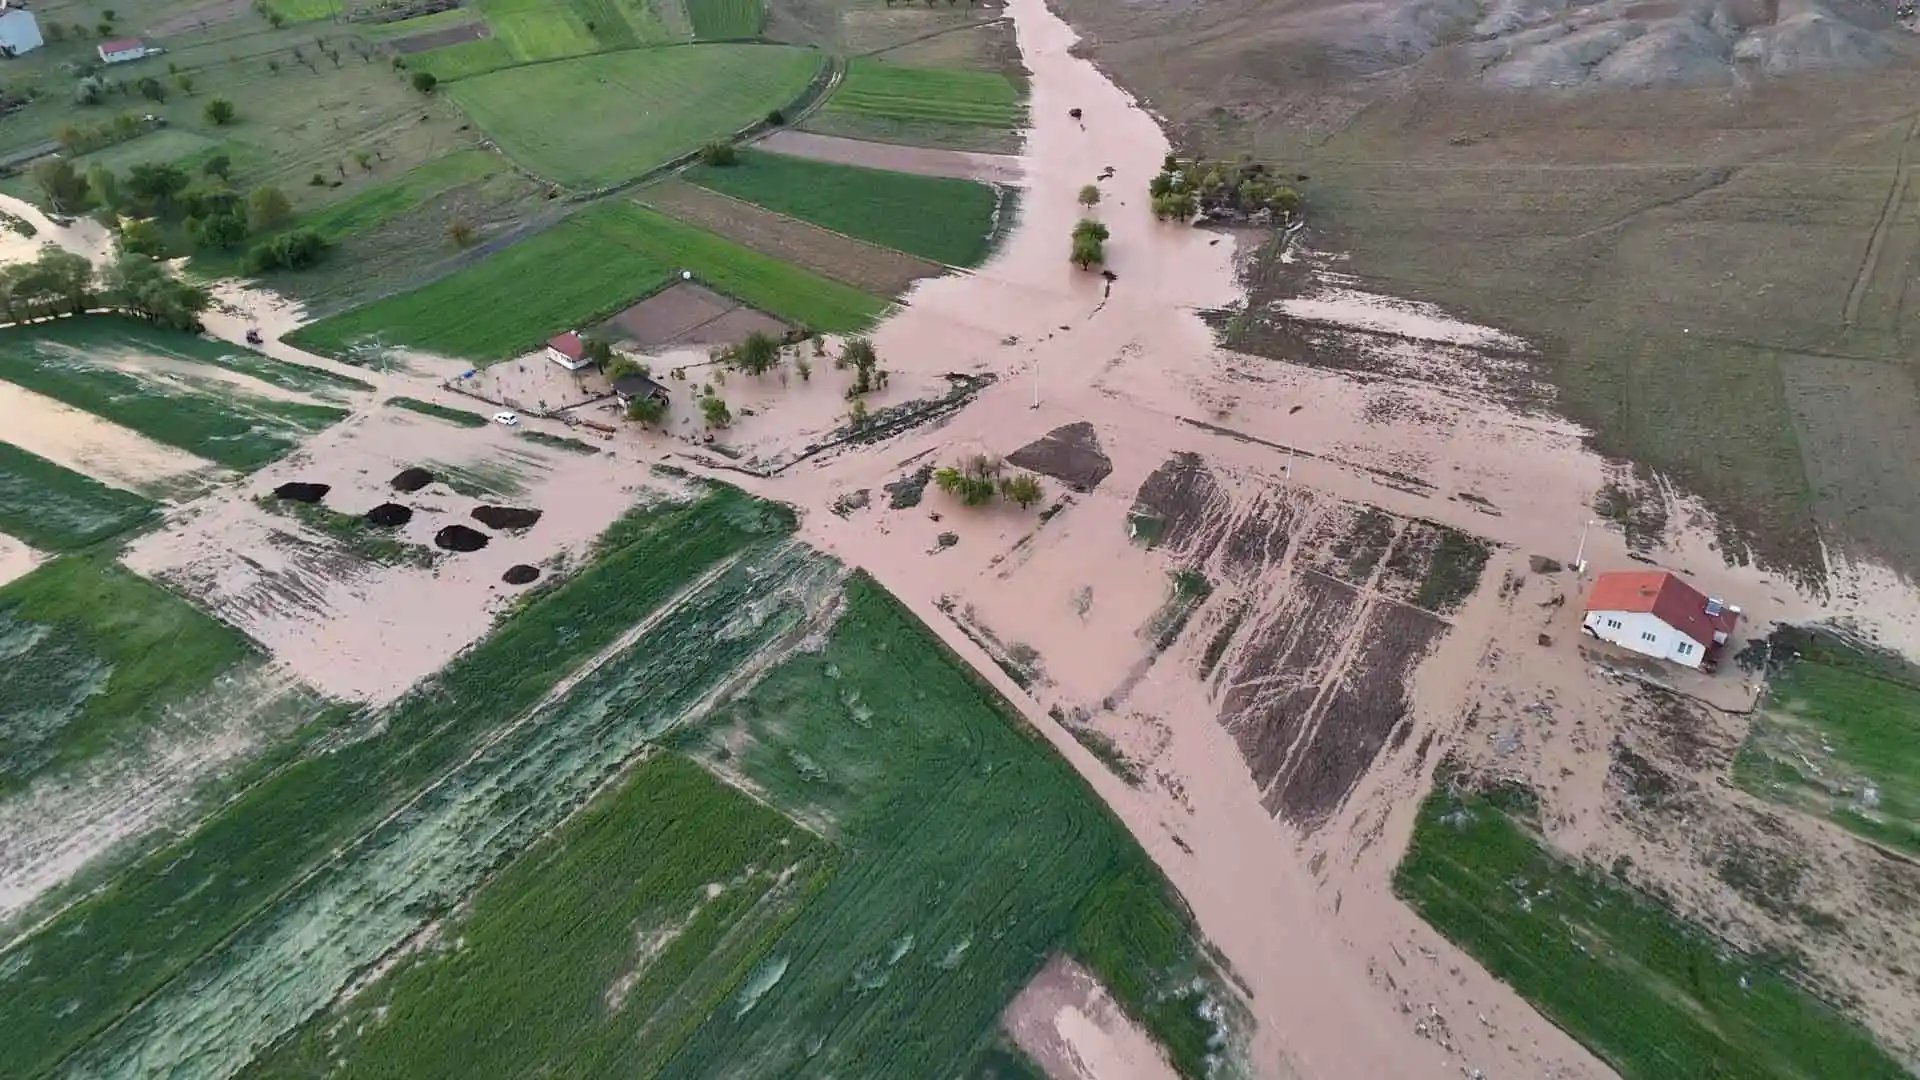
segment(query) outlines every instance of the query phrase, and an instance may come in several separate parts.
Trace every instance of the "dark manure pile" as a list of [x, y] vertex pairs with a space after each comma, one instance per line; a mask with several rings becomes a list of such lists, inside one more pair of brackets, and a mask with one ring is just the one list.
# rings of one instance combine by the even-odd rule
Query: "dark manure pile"
[[434, 482], [435, 477], [429, 470], [418, 467], [410, 467], [397, 474], [390, 482], [394, 489], [407, 493], [415, 492]]
[[460, 524], [453, 524], [443, 528], [436, 533], [434, 540], [436, 546], [445, 550], [457, 552], [471, 552], [486, 547], [490, 538], [485, 534]]
[[525, 564], [519, 564], [509, 568], [503, 575], [502, 579], [505, 583], [513, 585], [524, 585], [535, 581], [539, 576], [540, 572], [537, 567]]
[[325, 484], [292, 482], [281, 485], [274, 490], [275, 498], [310, 504], [319, 503], [330, 490], [330, 486]]
[[384, 528], [395, 528], [407, 524], [415, 512], [409, 507], [396, 503], [388, 502], [375, 507], [365, 515], [365, 520], [372, 525]]
[[493, 506], [476, 507], [472, 512], [472, 517], [489, 527], [498, 530], [512, 530], [529, 528], [538, 522], [542, 515], [542, 511], [535, 509], [521, 509]]

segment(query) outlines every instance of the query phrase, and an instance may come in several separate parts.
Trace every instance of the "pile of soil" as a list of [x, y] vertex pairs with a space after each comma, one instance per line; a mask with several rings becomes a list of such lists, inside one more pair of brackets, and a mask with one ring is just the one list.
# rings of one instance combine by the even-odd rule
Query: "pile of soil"
[[290, 482], [281, 485], [275, 489], [274, 494], [276, 498], [311, 504], [320, 502], [330, 490], [330, 486], [325, 484]]
[[404, 492], [415, 492], [434, 482], [435, 478], [431, 471], [418, 467], [409, 467], [398, 474], [391, 480], [391, 485], [394, 489]]
[[1091, 492], [1112, 472], [1111, 461], [1104, 453], [1092, 423], [1076, 422], [1054, 429], [1040, 439], [1022, 447], [1006, 458], [1009, 464], [1054, 478], [1078, 493]]
[[508, 530], [529, 528], [538, 522], [543, 512], [537, 509], [519, 509], [487, 505], [475, 508], [472, 512], [472, 517], [491, 528], [498, 530]]
[[434, 540], [436, 546], [445, 550], [460, 552], [471, 552], [486, 547], [490, 538], [485, 534], [460, 524], [452, 524], [443, 528], [436, 533]]
[[367, 512], [365, 519], [368, 523], [378, 527], [389, 528], [403, 526], [409, 522], [414, 512], [411, 508], [400, 504], [389, 502], [380, 505]]
[[537, 567], [525, 564], [519, 564], [509, 568], [503, 575], [502, 579], [506, 584], [519, 585], [529, 584], [538, 578], [540, 572]]

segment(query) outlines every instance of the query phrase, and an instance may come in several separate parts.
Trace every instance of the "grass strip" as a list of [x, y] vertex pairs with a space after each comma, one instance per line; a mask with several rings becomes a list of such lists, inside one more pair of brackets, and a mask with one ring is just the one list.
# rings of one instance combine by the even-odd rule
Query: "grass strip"
[[579, 440], [564, 436], [557, 436], [534, 430], [521, 430], [518, 434], [520, 438], [550, 448], [585, 456], [599, 453], [599, 448]]
[[406, 396], [396, 396], [386, 400], [387, 405], [438, 419], [465, 428], [484, 428], [490, 421], [485, 417], [478, 414], [437, 404]]
[[1865, 1032], [1794, 984], [1779, 965], [1741, 954], [1640, 893], [1548, 850], [1492, 796], [1455, 792], [1445, 776], [1421, 806], [1411, 847], [1395, 874], [1395, 890], [1432, 924], [1628, 1080], [1799, 1080], [1817, 1075], [1854, 1080], [1899, 1080], [1907, 1075]]
[[12, 445], [0, 441], [0, 530], [46, 553], [74, 552], [125, 532], [148, 520], [156, 509], [155, 504], [138, 495], [109, 486]]

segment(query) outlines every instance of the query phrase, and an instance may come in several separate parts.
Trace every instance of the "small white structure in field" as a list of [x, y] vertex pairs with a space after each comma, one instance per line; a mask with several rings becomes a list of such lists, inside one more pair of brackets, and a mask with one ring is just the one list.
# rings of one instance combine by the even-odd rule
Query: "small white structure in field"
[[24, 8], [0, 0], [0, 56], [12, 57], [22, 55], [44, 45], [44, 40], [35, 16]]
[[1704, 595], [1676, 576], [1666, 571], [1619, 571], [1599, 574], [1587, 599], [1583, 628], [1593, 636], [1637, 652], [1690, 667], [1710, 669], [1739, 621], [1740, 609]]
[[571, 372], [576, 372], [591, 366], [593, 362], [587, 355], [585, 342], [576, 331], [567, 331], [550, 339], [547, 345], [547, 357], [560, 366]]
[[97, 47], [98, 55], [103, 63], [111, 64], [139, 60], [148, 55], [149, 50], [139, 38], [127, 38], [102, 42]]

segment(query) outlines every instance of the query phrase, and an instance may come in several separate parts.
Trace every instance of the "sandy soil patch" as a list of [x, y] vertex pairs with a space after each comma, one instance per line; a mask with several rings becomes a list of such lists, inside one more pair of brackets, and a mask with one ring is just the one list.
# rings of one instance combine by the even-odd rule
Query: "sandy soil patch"
[[605, 326], [648, 352], [676, 348], [691, 348], [735, 344], [756, 330], [779, 336], [787, 330], [786, 325], [773, 317], [698, 284], [682, 281], [648, 297], [615, 315]]
[[26, 544], [10, 536], [0, 533], [0, 585], [4, 585], [32, 571], [43, 559], [42, 555]]
[[1017, 1045], [1054, 1080], [1175, 1080], [1177, 1074], [1153, 1040], [1130, 1021], [1090, 972], [1068, 957], [1055, 957], [1027, 986], [1004, 1013], [1002, 1024]]
[[183, 450], [161, 444], [90, 414], [10, 383], [0, 382], [0, 415], [7, 417], [6, 441], [63, 466], [119, 488], [151, 495], [162, 495], [224, 478], [228, 471]]
[[490, 36], [490, 30], [485, 22], [476, 22], [439, 29], [394, 40], [389, 46], [396, 52], [403, 55], [421, 52], [467, 42], [482, 40]]
[[859, 240], [681, 181], [669, 181], [645, 192], [644, 201], [657, 209], [761, 252], [887, 298], [904, 291], [916, 280], [945, 273], [943, 265]]
[[761, 149], [833, 163], [867, 167], [921, 175], [973, 180], [1012, 185], [1025, 183], [1024, 160], [1015, 156], [889, 144], [780, 128], [757, 143]]
[[[471, 378], [452, 378], [446, 385], [460, 392], [473, 394], [488, 402], [503, 402], [516, 409], [532, 413], [543, 413], [573, 407], [608, 395], [611, 391], [599, 373], [590, 369], [572, 373], [550, 360], [543, 348], [539, 351], [476, 371]], [[482, 403], [470, 403], [470, 410], [488, 412]]]
[[[540, 447], [494, 425], [467, 430], [400, 410], [384, 409], [343, 422], [229, 491], [190, 505], [161, 531], [137, 541], [125, 556], [128, 566], [184, 591], [267, 646], [283, 665], [314, 687], [342, 698], [380, 702], [391, 699], [485, 632], [502, 606], [522, 590], [501, 583], [505, 570], [523, 564], [547, 567], [576, 556], [633, 501], [632, 468], [605, 455], [579, 455]], [[317, 531], [257, 502], [289, 482], [327, 484], [323, 505], [333, 513], [358, 517], [384, 503], [398, 502], [415, 511], [405, 526], [379, 534], [407, 546], [408, 558], [377, 560], [342, 537]], [[494, 532], [472, 519], [472, 510], [490, 504], [544, 511], [530, 529]], [[434, 546], [442, 531], [456, 525], [483, 533], [488, 541], [482, 550], [454, 553]], [[391, 478], [410, 466], [425, 466], [443, 479], [410, 495], [392, 489]]]

